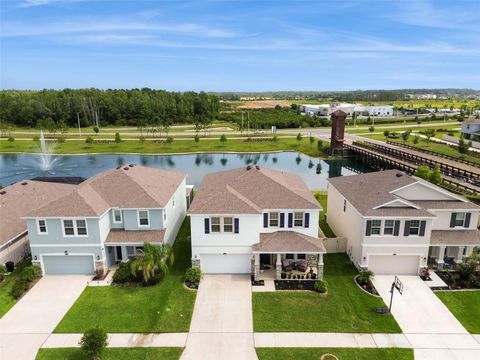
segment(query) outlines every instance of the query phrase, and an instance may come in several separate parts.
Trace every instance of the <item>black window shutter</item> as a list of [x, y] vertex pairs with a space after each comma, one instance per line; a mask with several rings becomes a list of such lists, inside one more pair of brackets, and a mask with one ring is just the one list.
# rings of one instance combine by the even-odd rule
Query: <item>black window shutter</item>
[[452, 213], [451, 215], [450, 224], [450, 228], [454, 228], [455, 227], [456, 213]]
[[305, 228], [309, 228], [310, 213], [306, 212], [308, 213], [305, 213], [305, 217], [304, 226]]
[[395, 220], [394, 225], [394, 236], [399, 236], [400, 222], [400, 220]]
[[406, 220], [408, 221], [405, 221], [404, 234], [404, 236], [409, 236], [410, 226], [410, 221]]
[[288, 216], [288, 227], [291, 228], [293, 227], [293, 213], [289, 213]]
[[234, 221], [234, 233], [238, 234], [239, 232], [239, 218], [235, 218]]
[[283, 228], [285, 227], [285, 215], [284, 213], [280, 213], [280, 227]]
[[206, 234], [208, 234], [210, 231], [210, 223], [209, 218], [205, 218], [204, 221], [204, 229]]
[[366, 234], [364, 235], [369, 236], [371, 235], [371, 226], [372, 222], [371, 220], [367, 220], [366, 225]]
[[263, 224], [264, 228], [267, 228], [268, 226], [268, 213], [264, 213], [263, 216]]
[[467, 228], [470, 226], [471, 213], [466, 213], [465, 218], [464, 227]]
[[420, 230], [419, 234], [420, 236], [424, 236], [425, 234], [426, 221], [424, 220], [420, 222]]

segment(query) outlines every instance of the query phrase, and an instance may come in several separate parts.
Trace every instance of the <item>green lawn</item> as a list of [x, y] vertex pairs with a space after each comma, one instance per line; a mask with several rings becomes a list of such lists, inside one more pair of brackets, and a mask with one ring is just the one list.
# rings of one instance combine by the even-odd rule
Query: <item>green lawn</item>
[[324, 354], [334, 354], [341, 360], [414, 360], [413, 349], [385, 348], [359, 348], [361, 349], [353, 348], [257, 348], [256, 350], [259, 360], [270, 360], [315, 359], [319, 359]]
[[108, 333], [123, 332], [133, 333], [164, 332], [183, 332], [188, 331], [192, 315], [196, 292], [186, 289], [183, 285], [183, 279], [186, 268], [190, 266], [191, 252], [190, 242], [186, 239], [190, 231], [190, 225], [187, 217], [181, 228], [174, 247], [175, 263], [169, 274], [158, 285], [149, 287], [119, 287], [115, 286], [103, 287], [87, 287], [76, 302], [62, 320], [54, 331], [58, 333], [82, 333], [87, 329], [96, 325], [101, 325]]
[[469, 332], [475, 334], [480, 334], [480, 290], [476, 291], [440, 291], [435, 293], [454, 315]]
[[[239, 139], [227, 139], [226, 143], [222, 144], [219, 139], [211, 140], [202, 140], [196, 144], [193, 139], [190, 141], [174, 141], [171, 144], [161, 143], [146, 142], [142, 144], [138, 141], [125, 141], [119, 144], [87, 144], [82, 141], [67, 141], [55, 145], [54, 152], [58, 154], [106, 153], [111, 153], [115, 154], [122, 153], [180, 153], [203, 152], [255, 152], [284, 151], [288, 150], [301, 152], [311, 156], [320, 157], [325, 156], [317, 150], [316, 143], [310, 144], [309, 139], [305, 138], [300, 142], [293, 138], [279, 138], [278, 142], [249, 142]], [[31, 153], [39, 152], [39, 145], [31, 140], [16, 140], [12, 143], [5, 141], [0, 141], [0, 152], [14, 152], [19, 153], [24, 152]]]
[[327, 210], [327, 193], [325, 192], [315, 192], [315, 196], [317, 200], [320, 204], [322, 206], [323, 210], [320, 214], [319, 225], [322, 231], [326, 237], [335, 237], [334, 233], [328, 224], [325, 219], [325, 217]]
[[30, 260], [26, 260], [18, 263], [13, 273], [5, 277], [4, 280], [0, 284], [0, 318], [4, 316], [8, 312], [10, 308], [14, 306], [17, 300], [10, 295], [10, 291], [15, 281], [19, 276], [20, 272], [27, 266], [31, 265]]
[[[107, 348], [104, 352], [101, 357], [102, 360], [171, 360], [178, 360], [183, 352], [183, 348], [151, 348], [144, 347], [140, 348]], [[51, 349], [40, 349], [36, 356], [36, 360], [56, 360], [60, 359], [65, 360], [88, 360], [88, 357], [84, 354], [80, 348], [53, 348]]]
[[324, 296], [314, 292], [300, 291], [282, 292], [265, 292], [253, 293], [253, 304], [254, 330], [260, 332], [331, 332], [384, 333], [401, 333], [401, 329], [391, 314], [375, 314], [375, 308], [385, 306], [381, 299], [368, 294], [359, 289], [354, 282], [354, 277], [357, 271], [349, 261], [347, 254], [341, 254], [328, 254], [324, 256], [325, 266], [325, 278], [328, 284], [328, 294]]

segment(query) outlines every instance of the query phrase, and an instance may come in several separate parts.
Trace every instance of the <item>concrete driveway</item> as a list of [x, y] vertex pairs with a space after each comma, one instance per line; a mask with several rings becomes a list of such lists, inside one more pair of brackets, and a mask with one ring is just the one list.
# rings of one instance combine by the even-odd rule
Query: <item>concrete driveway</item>
[[91, 276], [78, 275], [78, 276], [45, 276], [28, 292], [18, 302], [0, 321], [0, 358], [34, 359], [38, 349], [51, 333], [85, 288]]
[[244, 275], [203, 275], [197, 295], [190, 330], [187, 341], [187, 345], [181, 359], [210, 360], [220, 359], [243, 360], [253, 360], [257, 359], [254, 347], [253, 332], [252, 303], [252, 294], [250, 276]]

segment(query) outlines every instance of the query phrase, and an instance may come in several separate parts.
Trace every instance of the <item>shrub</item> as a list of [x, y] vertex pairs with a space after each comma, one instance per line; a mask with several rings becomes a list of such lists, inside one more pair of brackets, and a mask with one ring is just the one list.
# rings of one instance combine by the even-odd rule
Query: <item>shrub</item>
[[194, 140], [197, 144], [200, 140], [200, 138], [198, 134], [196, 134], [194, 138]]
[[275, 142], [279, 142], [277, 141], [279, 140], [277, 135], [274, 135], [272, 139], [274, 143]]
[[85, 140], [85, 143], [90, 144], [94, 143], [93, 142], [93, 138], [89, 136], [87, 136]]
[[415, 135], [413, 139], [413, 143], [416, 144], [420, 143], [419, 142], [419, 136], [417, 135]]
[[58, 143], [64, 143], [65, 142], [65, 138], [63, 137], [58, 137], [57, 140]]
[[20, 276], [25, 282], [29, 283], [40, 276], [41, 274], [41, 270], [39, 267], [32, 265], [29, 266], [24, 268], [21, 273]]
[[5, 274], [7, 271], [6, 267], [4, 265], [0, 264], [0, 275]]
[[369, 132], [374, 132], [375, 131], [375, 127], [373, 125], [368, 128]]
[[10, 294], [14, 299], [18, 299], [27, 291], [29, 284], [28, 282], [21, 278], [17, 278], [13, 284], [11, 289], [10, 290]]
[[185, 277], [185, 282], [187, 282], [193, 284], [197, 284], [200, 282], [201, 276], [201, 271], [199, 267], [191, 267], [186, 270]]
[[374, 276], [374, 274], [372, 271], [368, 270], [363, 270], [365, 271], [361, 271], [358, 276], [358, 281], [361, 285], [365, 285], [369, 283], [371, 279], [372, 276]]
[[325, 280], [317, 280], [314, 285], [314, 291], [321, 293], [326, 293], [327, 289], [327, 284]]
[[39, 142], [40, 139], [38, 135], [36, 135], [33, 137], [33, 141], [35, 142]]
[[317, 150], [320, 152], [322, 152], [323, 148], [323, 142], [322, 140], [318, 140], [317, 143]]
[[225, 134], [222, 134], [220, 137], [220, 141], [223, 145], [227, 140], [227, 138]]
[[107, 338], [108, 340], [107, 333], [101, 328], [97, 326], [96, 327], [88, 329], [83, 335], [79, 343], [84, 353], [91, 359], [99, 358], [102, 353], [107, 345]]
[[174, 139], [173, 136], [167, 136], [166, 139], [166, 143], [173, 143]]
[[12, 141], [13, 143], [15, 139], [13, 138], [15, 137], [10, 136], [9, 138], [8, 136], [8, 142], [12, 143]]
[[383, 133], [386, 138], [388, 138], [389, 134], [390, 134], [390, 130], [384, 130], [384, 132]]
[[300, 133], [298, 133], [296, 137], [297, 141], [301, 141], [303, 138], [302, 134]]
[[100, 133], [99, 132], [99, 130], [98, 126], [94, 126], [93, 129], [96, 134]]
[[118, 132], [116, 132], [115, 135], [115, 143], [121, 143], [122, 140], [121, 139], [120, 133]]
[[316, 139], [312, 136], [309, 137], [310, 145], [312, 146], [315, 140]]
[[139, 282], [140, 280], [137, 276], [133, 275], [131, 271], [131, 263], [129, 262], [124, 262], [120, 263], [119, 267], [114, 274], [112, 279], [113, 283], [120, 284]]

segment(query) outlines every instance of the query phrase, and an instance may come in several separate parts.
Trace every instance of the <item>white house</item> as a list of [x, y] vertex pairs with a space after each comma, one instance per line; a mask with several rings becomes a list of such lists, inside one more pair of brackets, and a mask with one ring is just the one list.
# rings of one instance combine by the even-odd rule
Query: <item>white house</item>
[[338, 177], [329, 179], [327, 221], [336, 235], [347, 238], [347, 253], [358, 269], [369, 269], [378, 274], [418, 274], [422, 268], [426, 267], [428, 260], [435, 262], [442, 268], [444, 261], [462, 262], [463, 258], [470, 255], [474, 247], [480, 245], [480, 233], [478, 229], [480, 207], [465, 199], [420, 179], [405, 174], [397, 170], [391, 170], [358, 175]]
[[117, 262], [126, 260], [137, 255], [137, 251], [146, 242], [154, 244], [173, 243], [186, 213], [187, 205], [186, 174], [139, 166], [131, 164], [101, 173], [83, 182], [64, 195], [29, 213], [26, 218], [33, 264], [40, 266], [44, 275], [53, 274], [85, 274], [104, 273], [109, 267]]
[[346, 103], [341, 103], [337, 104], [318, 104], [320, 105], [307, 104], [299, 105], [300, 112], [310, 116], [314, 115], [323, 116], [327, 116], [337, 110], [345, 111], [350, 117], [354, 112], [366, 116], [393, 116], [393, 106], [389, 105], [362, 105]]
[[248, 167], [215, 173], [205, 176], [193, 201], [188, 212], [191, 220], [192, 265], [201, 267], [203, 273], [252, 273], [257, 280], [260, 276], [260, 270], [270, 270], [275, 278], [279, 278], [282, 272], [314, 272], [319, 277], [323, 277], [323, 255], [325, 251], [318, 229], [320, 206], [300, 177], [291, 173], [275, 171], [270, 169], [248, 166]]
[[462, 123], [461, 132], [461, 133], [465, 138], [469, 140], [480, 141], [480, 120], [476, 120], [466, 121]]

